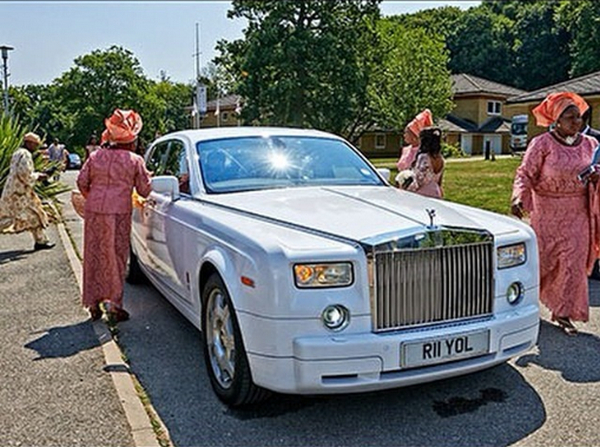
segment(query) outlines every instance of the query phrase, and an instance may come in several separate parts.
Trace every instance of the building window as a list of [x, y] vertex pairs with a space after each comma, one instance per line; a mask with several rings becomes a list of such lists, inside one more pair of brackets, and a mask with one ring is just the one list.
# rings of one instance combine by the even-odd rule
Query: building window
[[386, 146], [386, 135], [384, 134], [376, 134], [375, 137], [375, 148], [378, 149], [384, 149]]
[[227, 112], [223, 112], [222, 116], [222, 120], [225, 121], [229, 120], [228, 119], [228, 114]]
[[487, 104], [487, 111], [488, 115], [501, 115], [501, 102], [497, 101], [488, 101]]

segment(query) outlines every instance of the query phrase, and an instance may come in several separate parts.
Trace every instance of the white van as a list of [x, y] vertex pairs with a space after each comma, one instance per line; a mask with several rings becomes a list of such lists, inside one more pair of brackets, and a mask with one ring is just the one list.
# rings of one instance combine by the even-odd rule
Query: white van
[[527, 137], [528, 115], [517, 115], [513, 116], [511, 121], [510, 144], [511, 151], [514, 153], [519, 152], [523, 152], [526, 150], [528, 141]]

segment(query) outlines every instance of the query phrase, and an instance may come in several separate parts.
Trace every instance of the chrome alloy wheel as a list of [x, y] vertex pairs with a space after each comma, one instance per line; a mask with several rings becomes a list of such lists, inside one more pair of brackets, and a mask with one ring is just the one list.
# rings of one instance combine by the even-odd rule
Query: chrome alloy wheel
[[232, 385], [235, 372], [235, 335], [232, 317], [228, 303], [223, 291], [218, 288], [214, 288], [210, 293], [207, 302], [207, 308], [205, 325], [206, 329], [206, 341], [209, 354], [210, 366], [219, 385], [224, 389], [229, 389]]

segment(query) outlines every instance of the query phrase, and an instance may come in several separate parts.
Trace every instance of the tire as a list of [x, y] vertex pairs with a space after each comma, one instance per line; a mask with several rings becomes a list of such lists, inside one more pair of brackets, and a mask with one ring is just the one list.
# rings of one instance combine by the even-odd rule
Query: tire
[[139, 264], [139, 260], [130, 247], [129, 259], [127, 265], [125, 278], [127, 283], [132, 284], [141, 284], [146, 281], [146, 277]]
[[220, 400], [231, 407], [248, 405], [264, 400], [270, 395], [269, 391], [255, 385], [252, 378], [246, 353], [233, 306], [226, 288], [219, 274], [213, 274], [209, 278], [202, 292], [202, 332], [204, 344], [204, 356], [207, 370], [213, 390]]

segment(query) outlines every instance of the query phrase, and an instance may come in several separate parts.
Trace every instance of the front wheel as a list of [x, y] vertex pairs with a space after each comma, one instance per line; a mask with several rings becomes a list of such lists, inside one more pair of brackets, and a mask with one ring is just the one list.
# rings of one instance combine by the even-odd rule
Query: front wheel
[[253, 382], [243, 342], [232, 304], [226, 288], [219, 274], [213, 274], [209, 279], [203, 289], [202, 296], [202, 331], [204, 342], [204, 356], [208, 373], [213, 389], [221, 401], [231, 406], [240, 406], [255, 403], [265, 399], [269, 396], [270, 392], [257, 386]]

